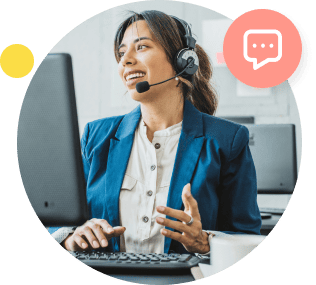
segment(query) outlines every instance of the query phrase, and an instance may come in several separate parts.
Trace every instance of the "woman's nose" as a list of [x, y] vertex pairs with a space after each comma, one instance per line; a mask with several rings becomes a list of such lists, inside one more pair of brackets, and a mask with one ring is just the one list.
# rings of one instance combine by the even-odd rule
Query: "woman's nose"
[[134, 54], [132, 50], [130, 50], [125, 52], [123, 58], [122, 56], [121, 61], [123, 66], [128, 65], [134, 65], [136, 63], [136, 59]]

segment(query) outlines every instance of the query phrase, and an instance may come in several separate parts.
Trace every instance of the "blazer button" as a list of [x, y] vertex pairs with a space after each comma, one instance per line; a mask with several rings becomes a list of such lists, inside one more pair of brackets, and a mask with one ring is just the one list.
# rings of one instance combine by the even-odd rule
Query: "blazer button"
[[144, 223], [147, 223], [149, 220], [150, 219], [146, 216], [145, 215], [142, 219]]
[[155, 165], [152, 165], [151, 168], [152, 171], [154, 171], [156, 167]]
[[159, 149], [161, 145], [158, 143], [156, 143], [155, 146], [156, 149]]
[[149, 190], [147, 193], [148, 196], [152, 196], [153, 192], [154, 191]]

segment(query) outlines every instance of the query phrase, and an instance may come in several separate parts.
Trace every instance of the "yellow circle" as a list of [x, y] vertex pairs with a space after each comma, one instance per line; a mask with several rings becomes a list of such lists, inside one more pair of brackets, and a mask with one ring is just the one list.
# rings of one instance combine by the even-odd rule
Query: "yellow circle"
[[32, 53], [26, 46], [19, 44], [15, 44], [6, 48], [2, 53], [0, 59], [0, 65], [3, 71], [9, 76], [15, 78], [20, 78], [26, 76], [32, 69], [34, 65], [34, 57]]

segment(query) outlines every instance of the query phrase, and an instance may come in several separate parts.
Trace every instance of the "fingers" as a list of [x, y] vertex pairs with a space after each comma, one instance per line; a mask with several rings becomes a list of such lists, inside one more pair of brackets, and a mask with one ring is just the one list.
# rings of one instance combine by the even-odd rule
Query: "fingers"
[[182, 192], [182, 200], [184, 205], [184, 209], [185, 211], [189, 211], [189, 209], [190, 205], [188, 200], [186, 198], [188, 193], [191, 194], [191, 187], [190, 183], [189, 183], [185, 185]]
[[109, 238], [116, 237], [120, 236], [121, 235], [125, 232], [126, 228], [124, 227], [118, 226], [113, 228], [113, 233], [107, 236], [109, 236]]
[[105, 233], [110, 234], [112, 234], [114, 232], [113, 228], [107, 221], [103, 219], [99, 220], [95, 219], [97, 220], [95, 222], [99, 224], [103, 229]]
[[177, 241], [181, 243], [187, 251], [197, 253], [206, 253], [210, 251], [210, 246], [208, 236], [209, 235], [204, 232], [204, 236], [205, 238], [204, 239], [202, 235], [200, 239], [196, 238], [193, 238], [184, 234], [182, 234], [165, 229], [161, 229], [161, 234], [172, 239]]
[[163, 223], [158, 222], [159, 224], [167, 226], [167, 227], [175, 229], [183, 233], [182, 234], [177, 232], [172, 231], [164, 228], [159, 232], [163, 235], [179, 242], [184, 246], [186, 250], [190, 252], [203, 253], [209, 252], [210, 248], [208, 238], [208, 234], [201, 230], [202, 226], [200, 221], [196, 222], [196, 226], [189, 226], [185, 225], [180, 222], [174, 221], [168, 219], [164, 219]]
[[[204, 253], [209, 251], [208, 236], [203, 235], [201, 219], [198, 207], [198, 203], [193, 197], [191, 193], [191, 185], [187, 184], [183, 189], [182, 194], [182, 199], [184, 206], [185, 211], [177, 210], [173, 209], [169, 207], [159, 206], [156, 208], [158, 212], [167, 216], [175, 218], [180, 221], [176, 221], [166, 218], [162, 218], [160, 217], [156, 218], [156, 222], [161, 225], [175, 230], [180, 232], [171, 231], [165, 228], [161, 229], [161, 234], [179, 242], [190, 252]], [[184, 224], [190, 222], [191, 218], [191, 214], [194, 220], [191, 225]]]
[[73, 233], [72, 240], [67, 243], [69, 249], [74, 250], [79, 247], [81, 249], [87, 249], [90, 245], [93, 249], [97, 249], [101, 246], [106, 248], [108, 245], [108, 241], [113, 237], [119, 236], [125, 232], [126, 228], [124, 227], [112, 227], [106, 220], [102, 219], [92, 219], [88, 221], [82, 226], [77, 228], [75, 232]]
[[[101, 236], [100, 232], [97, 231], [101, 231], [100, 225], [99, 227], [98, 225], [98, 229], [96, 225], [92, 225], [91, 228], [89, 226], [85, 226], [79, 234], [79, 236], [85, 236], [90, 245], [95, 249], [100, 247], [100, 244], [97, 237], [95, 236]], [[105, 239], [104, 233], [103, 236], [101, 239], [101, 240]], [[79, 246], [81, 245], [79, 244], [78, 244]], [[93, 227], [93, 231], [92, 229]]]
[[183, 189], [182, 195], [182, 199], [185, 207], [185, 211], [188, 212], [190, 212], [193, 218], [200, 219], [200, 216], [198, 208], [198, 204], [196, 200], [193, 197], [191, 193], [191, 186], [189, 182]]
[[171, 219], [166, 219], [159, 217], [157, 218], [156, 219], [157, 223], [159, 224], [167, 227], [172, 228], [178, 231], [183, 232], [190, 234], [193, 228], [186, 225], [181, 222], [177, 221], [169, 220]]
[[99, 224], [103, 229], [107, 238], [110, 239], [110, 238], [119, 236], [125, 232], [126, 228], [121, 226], [113, 227], [105, 220], [96, 220], [98, 221], [94, 221]]
[[161, 235], [162, 234], [165, 236], [177, 241], [183, 244], [187, 244], [191, 241], [188, 238], [181, 234], [176, 232], [171, 231], [166, 229], [162, 229], [161, 231]]
[[180, 221], [188, 223], [191, 219], [191, 217], [183, 211], [179, 210], [176, 210], [169, 207], [158, 206], [157, 209], [158, 212], [167, 216], [175, 218]]
[[74, 242], [76, 243], [71, 246], [71, 251], [75, 251], [77, 250], [76, 245], [80, 247], [82, 249], [86, 249], [88, 248], [88, 244], [87, 243], [82, 237], [77, 234], [73, 236], [73, 238]]
[[81, 237], [75, 233], [74, 233], [70, 235], [62, 242], [62, 245], [66, 250], [71, 251], [80, 251], [84, 250], [89, 247], [88, 246], [87, 242]]
[[190, 225], [189, 226], [183, 223], [178, 221], [174, 221], [169, 219], [158, 217], [157, 219], [156, 217], [156, 222], [161, 225], [166, 227], [171, 228], [183, 233], [187, 234], [189, 238], [190, 237], [196, 239], [199, 237], [199, 234], [202, 227], [202, 225], [200, 221], [195, 221], [194, 224]]

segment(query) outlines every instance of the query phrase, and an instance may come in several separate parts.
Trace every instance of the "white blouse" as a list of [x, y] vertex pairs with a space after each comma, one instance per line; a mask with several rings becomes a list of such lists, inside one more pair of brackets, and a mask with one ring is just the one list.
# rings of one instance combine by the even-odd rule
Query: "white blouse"
[[126, 227], [126, 230], [121, 237], [120, 244], [120, 251], [146, 253], [164, 253], [164, 236], [159, 232], [163, 227], [154, 220], [159, 216], [166, 217], [156, 211], [156, 206], [166, 206], [170, 182], [182, 126], [181, 122], [166, 129], [155, 132], [151, 143], [147, 137], [147, 128], [142, 118], [136, 130], [133, 144], [127, 168], [122, 185], [119, 199], [120, 225]]

